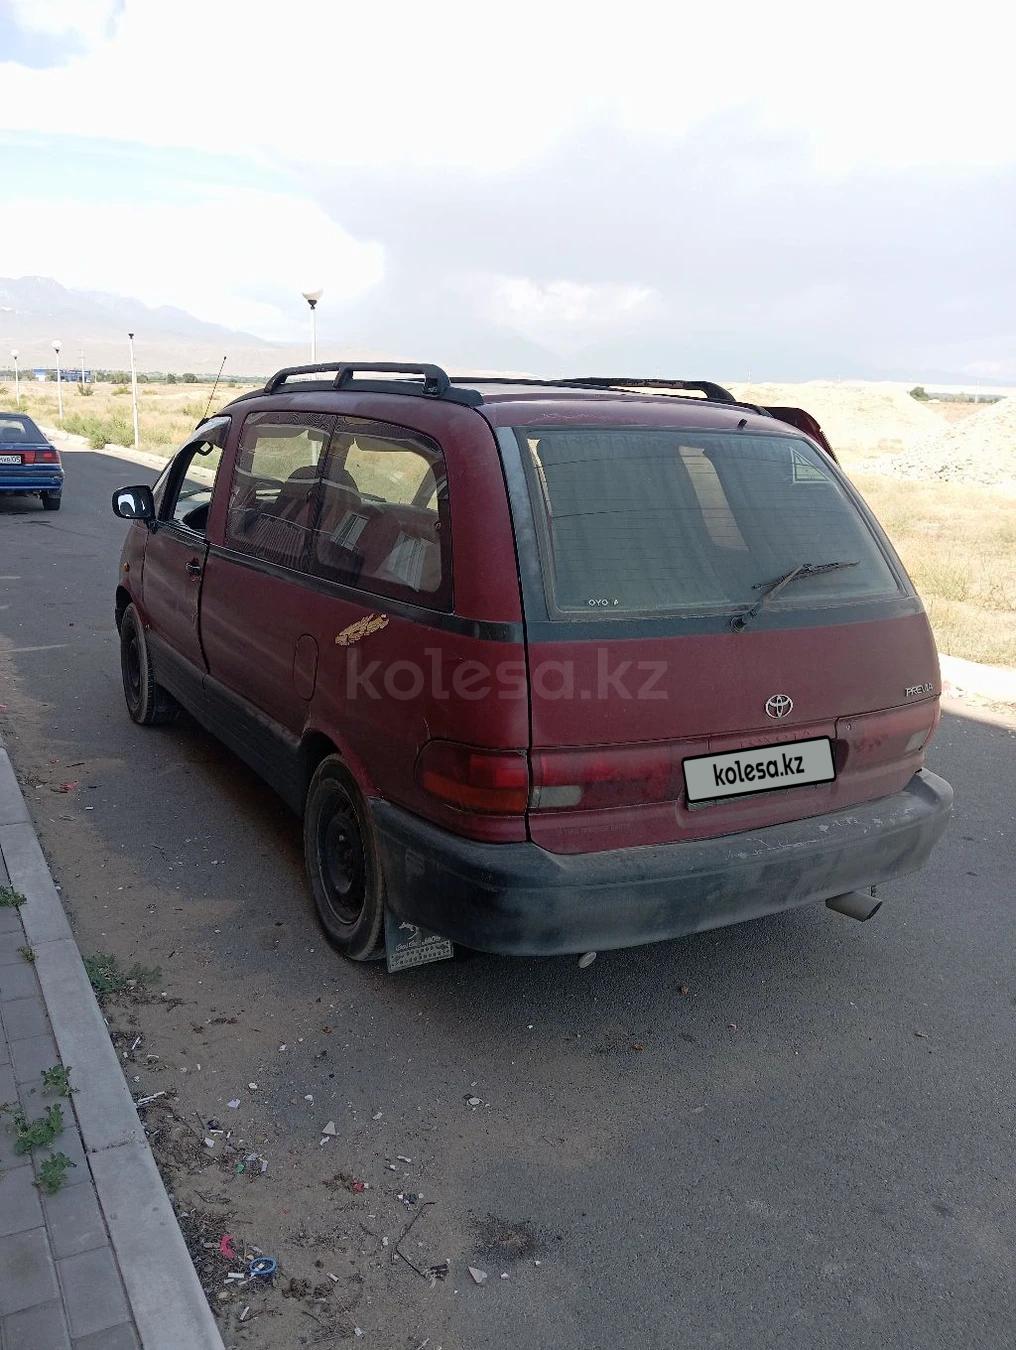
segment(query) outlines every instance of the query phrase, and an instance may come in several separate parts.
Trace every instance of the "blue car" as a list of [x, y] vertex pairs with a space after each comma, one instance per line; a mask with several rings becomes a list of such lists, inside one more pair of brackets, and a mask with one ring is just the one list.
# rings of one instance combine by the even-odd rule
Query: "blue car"
[[0, 412], [0, 494], [39, 494], [46, 510], [54, 511], [60, 508], [64, 476], [58, 451], [28, 416], [18, 413]]

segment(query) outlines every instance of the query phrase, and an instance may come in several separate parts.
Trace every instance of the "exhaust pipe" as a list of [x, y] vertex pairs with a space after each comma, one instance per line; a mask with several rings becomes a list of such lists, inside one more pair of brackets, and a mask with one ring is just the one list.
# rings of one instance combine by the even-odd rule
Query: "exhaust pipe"
[[878, 911], [882, 902], [870, 894], [858, 891], [852, 891], [827, 899], [825, 903], [832, 910], [861, 922], [867, 921]]

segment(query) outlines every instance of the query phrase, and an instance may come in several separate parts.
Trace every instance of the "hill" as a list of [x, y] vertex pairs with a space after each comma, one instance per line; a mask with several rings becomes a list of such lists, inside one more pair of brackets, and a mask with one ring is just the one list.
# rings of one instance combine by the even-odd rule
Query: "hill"
[[135, 299], [105, 293], [69, 289], [49, 277], [26, 277], [0, 279], [0, 366], [7, 367], [9, 350], [17, 348], [21, 369], [52, 368], [54, 359], [51, 343], [55, 338], [63, 342], [63, 365], [78, 368], [83, 349], [86, 368], [125, 369], [129, 361], [127, 333], [134, 330], [136, 361], [140, 371], [215, 373], [224, 354], [227, 358], [226, 372], [236, 375], [262, 375], [308, 357], [303, 345], [266, 342], [256, 336], [202, 320], [187, 312], [170, 306], [150, 307]]

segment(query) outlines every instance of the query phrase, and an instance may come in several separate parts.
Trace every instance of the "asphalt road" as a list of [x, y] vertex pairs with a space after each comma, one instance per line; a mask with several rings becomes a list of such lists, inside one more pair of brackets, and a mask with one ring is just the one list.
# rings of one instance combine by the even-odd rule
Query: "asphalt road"
[[[817, 908], [651, 948], [604, 954], [584, 972], [573, 961], [472, 958], [399, 976], [342, 963], [319, 939], [303, 884], [298, 826], [269, 790], [188, 719], [158, 731], [133, 727], [123, 708], [111, 602], [122, 527], [108, 512], [112, 488], [153, 474], [97, 453], [68, 453], [66, 503], [60, 515], [0, 502], [0, 721], [83, 947], [162, 967], [154, 1000], [123, 1013], [145, 1038], [127, 1064], [138, 1092], [174, 1088], [181, 1116], [234, 1117], [271, 1163], [257, 1180], [187, 1165], [170, 1179], [178, 1194], [313, 1280], [331, 1270], [344, 1313], [267, 1294], [242, 1327], [230, 1302], [220, 1307], [227, 1344], [274, 1347], [349, 1336], [355, 1321], [368, 1348], [478, 1350], [507, 1345], [554, 1350], [660, 1347], [1011, 1347], [1016, 1323], [1014, 841], [1016, 739], [1005, 723], [947, 714], [929, 760], [956, 787], [956, 812], [946, 841], [925, 873], [885, 888], [881, 914], [864, 926]], [[430, 1201], [408, 1241], [417, 1265], [451, 1259], [451, 1275], [433, 1287], [389, 1253], [412, 1209], [396, 1198], [406, 1188]], [[341, 1177], [368, 1179], [368, 1191], [351, 1195]], [[472, 1284], [467, 1263], [490, 1272], [485, 1286]], [[319, 1129], [331, 1119], [338, 1135], [322, 1149]]]

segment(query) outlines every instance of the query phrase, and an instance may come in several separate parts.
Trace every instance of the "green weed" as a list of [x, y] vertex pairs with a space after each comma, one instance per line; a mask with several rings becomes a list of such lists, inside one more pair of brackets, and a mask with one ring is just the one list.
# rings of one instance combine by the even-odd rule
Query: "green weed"
[[9, 886], [0, 886], [0, 907], [19, 907], [26, 902], [26, 897], [21, 893]]
[[101, 952], [84, 958], [84, 965], [94, 992], [100, 998], [121, 993], [127, 990], [148, 984], [158, 979], [162, 973], [158, 967], [149, 968], [136, 963], [128, 969], [124, 969], [115, 955]]
[[65, 1129], [62, 1109], [59, 1104], [52, 1104], [46, 1111], [43, 1116], [30, 1121], [21, 1107], [13, 1113], [11, 1124], [15, 1135], [15, 1153], [23, 1154], [40, 1147], [47, 1147]]
[[65, 1182], [67, 1169], [77, 1165], [62, 1152], [57, 1152], [46, 1159], [39, 1165], [37, 1178], [35, 1183], [46, 1195], [54, 1195], [59, 1191]]
[[73, 1090], [69, 1083], [70, 1068], [62, 1065], [57, 1065], [42, 1071], [44, 1091], [56, 1093], [60, 1096], [69, 1098]]

